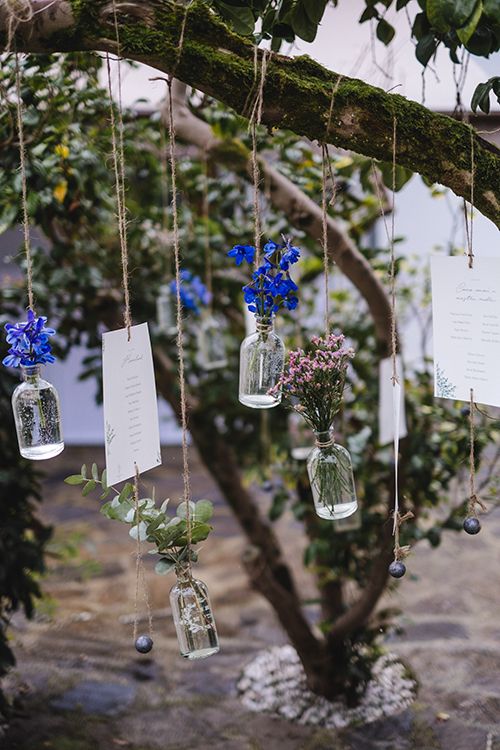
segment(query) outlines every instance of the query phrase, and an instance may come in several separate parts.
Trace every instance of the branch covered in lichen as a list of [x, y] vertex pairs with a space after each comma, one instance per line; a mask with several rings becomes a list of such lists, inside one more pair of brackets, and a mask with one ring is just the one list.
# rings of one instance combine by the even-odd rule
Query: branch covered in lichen
[[[263, 122], [272, 127], [288, 128], [298, 134], [324, 141], [382, 160], [391, 160], [393, 117], [397, 119], [397, 163], [449, 187], [458, 195], [469, 200], [471, 192], [471, 132], [469, 126], [429, 110], [397, 94], [389, 94], [360, 80], [343, 77], [336, 90], [333, 117], [329, 118], [332, 90], [339, 76], [304, 56], [293, 59], [274, 53], [268, 63], [265, 84]], [[117, 1], [121, 51], [124, 57], [145, 62], [163, 71], [172, 73], [185, 82], [215, 97], [241, 114], [248, 115], [249, 96], [254, 84], [253, 47], [250, 42], [234, 33], [200, 0], [187, 7], [169, 0], [145, 0], [141, 3]], [[17, 48], [29, 51], [116, 50], [112, 6], [108, 0], [58, 0], [55, 4], [37, 0], [38, 11], [31, 24], [19, 24], [16, 35]], [[475, 159], [475, 206], [500, 227], [500, 151], [473, 132]], [[185, 20], [185, 31], [182, 51], [178, 49], [179, 35]], [[5, 26], [5, 11], [0, 16], [0, 29]]]

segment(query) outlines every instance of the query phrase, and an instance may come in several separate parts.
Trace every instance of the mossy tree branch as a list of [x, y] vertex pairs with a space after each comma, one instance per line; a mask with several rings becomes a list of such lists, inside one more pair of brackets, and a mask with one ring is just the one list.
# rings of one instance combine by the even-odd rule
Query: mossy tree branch
[[[336, 92], [333, 116], [328, 123], [332, 93], [339, 76], [304, 56], [293, 59], [273, 53], [267, 68], [263, 122], [270, 127], [288, 128], [299, 134], [382, 160], [391, 160], [393, 117], [398, 118], [397, 163], [447, 187], [468, 200], [471, 190], [471, 129], [466, 125], [432, 111], [397, 94], [389, 94], [360, 80], [343, 77]], [[215, 97], [241, 114], [248, 115], [250, 96], [254, 83], [254, 49], [250, 42], [234, 33], [200, 0], [187, 7], [171, 0], [146, 0], [139, 2], [116, 0], [122, 55], [151, 65]], [[35, 15], [32, 21], [17, 27], [16, 48], [34, 52], [89, 50], [116, 51], [113, 21], [113, 4], [108, 0], [33, 0]], [[475, 148], [475, 206], [500, 228], [500, 151], [472, 131]], [[185, 30], [182, 51], [178, 48], [180, 33], [185, 21]], [[6, 27], [6, 12], [0, 12], [0, 29]]]

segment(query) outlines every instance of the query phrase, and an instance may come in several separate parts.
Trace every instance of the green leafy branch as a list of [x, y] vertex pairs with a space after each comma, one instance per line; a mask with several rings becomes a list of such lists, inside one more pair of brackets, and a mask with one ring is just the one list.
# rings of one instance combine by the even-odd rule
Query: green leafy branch
[[[81, 472], [67, 477], [64, 481], [69, 485], [82, 486], [82, 495], [85, 497], [98, 489], [103, 502], [101, 513], [110, 519], [120, 521], [130, 526], [129, 534], [133, 539], [154, 544], [156, 549], [149, 550], [150, 554], [159, 554], [160, 558], [154, 570], [159, 574], [165, 574], [186, 561], [196, 562], [198, 558], [197, 552], [188, 546], [188, 535], [187, 512], [189, 507], [191, 526], [191, 543], [196, 544], [205, 540], [212, 529], [209, 522], [213, 514], [213, 505], [209, 500], [189, 501], [189, 505], [184, 501], [179, 504], [174, 515], [169, 515], [168, 510], [169, 499], [164, 500], [158, 508], [153, 487], [152, 496], [139, 498], [136, 505], [134, 497], [134, 486], [129, 481], [119, 490], [107, 484], [106, 469], [101, 474], [94, 462], [89, 473], [85, 464], [81, 467]], [[115, 497], [108, 499], [113, 492]]]

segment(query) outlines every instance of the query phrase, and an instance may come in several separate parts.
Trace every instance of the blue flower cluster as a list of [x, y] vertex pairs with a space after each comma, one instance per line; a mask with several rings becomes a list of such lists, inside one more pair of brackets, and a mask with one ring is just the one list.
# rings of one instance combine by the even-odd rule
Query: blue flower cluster
[[6, 323], [5, 328], [7, 332], [6, 340], [11, 346], [7, 355], [3, 360], [3, 364], [10, 367], [29, 366], [40, 364], [54, 363], [55, 358], [51, 353], [51, 346], [48, 338], [56, 333], [54, 329], [46, 327], [47, 318], [42, 316], [37, 317], [33, 311], [28, 309], [27, 321], [14, 324]]
[[[244, 297], [250, 311], [261, 317], [270, 317], [279, 311], [280, 307], [284, 307], [289, 310], [295, 309], [298, 304], [298, 287], [291, 278], [289, 272], [290, 266], [297, 262], [300, 256], [300, 250], [291, 244], [290, 240], [286, 239], [283, 245], [269, 240], [264, 247], [264, 262], [252, 273], [252, 281], [243, 287]], [[236, 245], [228, 252], [228, 256], [234, 258], [238, 267], [246, 260], [250, 265], [254, 261], [255, 251], [254, 246]]]
[[[200, 277], [187, 270], [181, 270], [180, 275], [181, 280], [180, 289], [180, 293], [181, 303], [185, 310], [192, 310], [196, 315], [200, 315], [200, 307], [208, 305], [211, 299], [210, 293]], [[177, 285], [175, 279], [170, 282], [170, 288], [173, 294], [177, 295]]]

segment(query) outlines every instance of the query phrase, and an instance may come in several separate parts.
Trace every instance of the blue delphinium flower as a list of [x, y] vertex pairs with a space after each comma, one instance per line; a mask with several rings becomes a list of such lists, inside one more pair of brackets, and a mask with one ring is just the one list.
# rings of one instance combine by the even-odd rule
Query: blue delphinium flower
[[54, 329], [46, 327], [47, 318], [43, 316], [37, 317], [31, 308], [28, 312], [26, 321], [13, 324], [9, 323], [5, 325], [7, 343], [11, 345], [7, 355], [3, 360], [4, 365], [10, 367], [29, 366], [40, 364], [54, 363], [55, 358], [51, 351], [51, 346], [48, 338], [56, 333]]
[[[291, 244], [290, 239], [285, 239], [284, 244], [278, 244], [270, 240], [264, 245], [262, 263], [252, 274], [252, 281], [243, 287], [244, 298], [250, 312], [262, 317], [270, 317], [278, 312], [282, 306], [291, 311], [298, 306], [298, 287], [289, 275], [289, 267], [297, 262], [300, 256], [300, 250]], [[245, 260], [251, 265], [255, 256], [255, 248], [251, 246], [237, 245], [228, 252], [228, 256], [234, 258], [238, 267]]]
[[255, 255], [255, 247], [248, 245], [235, 245], [228, 253], [228, 257], [234, 257], [236, 265], [239, 266], [244, 262], [242, 261], [246, 261], [250, 264], [253, 263]]
[[[185, 310], [190, 310], [196, 315], [200, 315], [200, 307], [208, 305], [211, 299], [210, 293], [205, 285], [202, 281], [199, 276], [193, 274], [191, 271], [183, 269], [180, 274], [181, 281], [180, 288], [180, 293], [181, 303]], [[173, 294], [177, 295], [177, 285], [175, 279], [170, 282], [170, 288]]]

